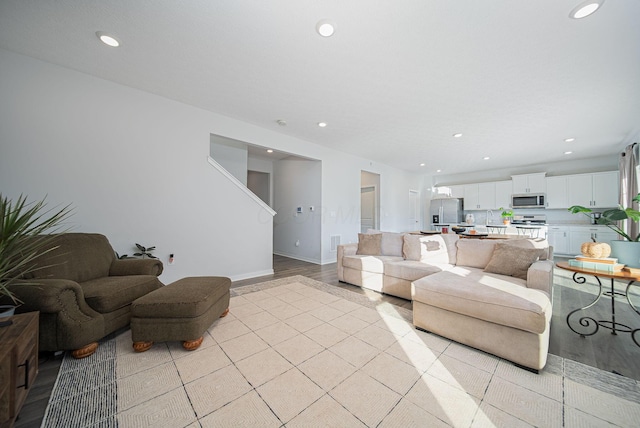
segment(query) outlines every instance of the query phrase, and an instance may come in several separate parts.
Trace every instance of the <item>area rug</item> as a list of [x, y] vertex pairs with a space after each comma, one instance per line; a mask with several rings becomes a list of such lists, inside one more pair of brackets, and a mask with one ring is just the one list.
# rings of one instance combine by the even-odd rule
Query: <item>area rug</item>
[[552, 355], [543, 371], [538, 376], [499, 358], [413, 328], [409, 309], [369, 300], [366, 296], [300, 276], [293, 277], [233, 289], [229, 315], [212, 324], [200, 349], [188, 353], [177, 343], [157, 343], [146, 353], [134, 354], [128, 329], [103, 341], [95, 355], [82, 360], [64, 358], [42, 425], [44, 427], [354, 427], [428, 427], [637, 426], [640, 416], [640, 389], [636, 381]]

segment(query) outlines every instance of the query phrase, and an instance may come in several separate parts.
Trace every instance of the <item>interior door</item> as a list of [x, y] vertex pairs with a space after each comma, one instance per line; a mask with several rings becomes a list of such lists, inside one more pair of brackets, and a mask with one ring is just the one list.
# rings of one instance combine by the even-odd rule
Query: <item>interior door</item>
[[419, 193], [414, 190], [409, 190], [409, 213], [410, 213], [408, 229], [410, 231], [419, 231], [421, 228], [420, 216]]
[[377, 204], [376, 197], [376, 190], [375, 186], [361, 187], [361, 233], [366, 233], [368, 229], [377, 229], [377, 212], [376, 208]]

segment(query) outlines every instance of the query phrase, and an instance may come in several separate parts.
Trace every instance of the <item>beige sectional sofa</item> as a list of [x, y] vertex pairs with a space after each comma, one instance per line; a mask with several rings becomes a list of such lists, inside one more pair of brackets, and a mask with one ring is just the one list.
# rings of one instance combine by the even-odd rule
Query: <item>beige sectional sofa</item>
[[431, 235], [426, 236], [384, 232], [374, 232], [359, 235], [359, 243], [338, 246], [338, 276], [341, 281], [413, 301], [413, 323], [417, 327], [502, 357], [535, 371], [543, 368], [546, 363], [549, 339], [549, 330], [552, 311], [552, 294], [553, 274], [552, 249], [544, 239], [489, 240], [485, 239], [461, 239], [455, 234]]

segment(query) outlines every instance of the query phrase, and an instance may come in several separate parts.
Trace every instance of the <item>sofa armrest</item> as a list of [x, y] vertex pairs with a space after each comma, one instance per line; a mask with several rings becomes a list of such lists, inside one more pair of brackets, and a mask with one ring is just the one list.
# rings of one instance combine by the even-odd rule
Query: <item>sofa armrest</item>
[[344, 256], [353, 255], [357, 253], [358, 243], [351, 243], [349, 244], [344, 244], [338, 245], [337, 250], [337, 259], [338, 281], [344, 281], [343, 267], [342, 260]]
[[61, 312], [65, 312], [71, 314], [75, 312], [86, 316], [95, 317], [100, 315], [89, 307], [85, 300], [84, 293], [80, 285], [74, 281], [61, 279], [40, 279], [22, 283], [19, 281], [10, 286], [10, 289], [22, 303], [19, 305], [19, 313], [35, 311], [54, 314]]
[[533, 263], [528, 270], [527, 275], [527, 288], [537, 289], [543, 291], [548, 294], [551, 300], [553, 296], [553, 271], [554, 263], [550, 260], [541, 260]]
[[158, 259], [115, 259], [111, 265], [110, 269], [109, 276], [147, 275], [159, 276], [163, 270], [163, 263]]

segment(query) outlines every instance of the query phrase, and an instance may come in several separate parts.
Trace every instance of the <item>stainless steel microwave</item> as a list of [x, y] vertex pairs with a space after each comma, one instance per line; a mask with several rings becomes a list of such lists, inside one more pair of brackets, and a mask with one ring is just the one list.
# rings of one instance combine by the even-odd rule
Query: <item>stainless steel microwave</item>
[[546, 195], [542, 193], [530, 193], [526, 194], [512, 194], [512, 208], [544, 208], [546, 204]]

